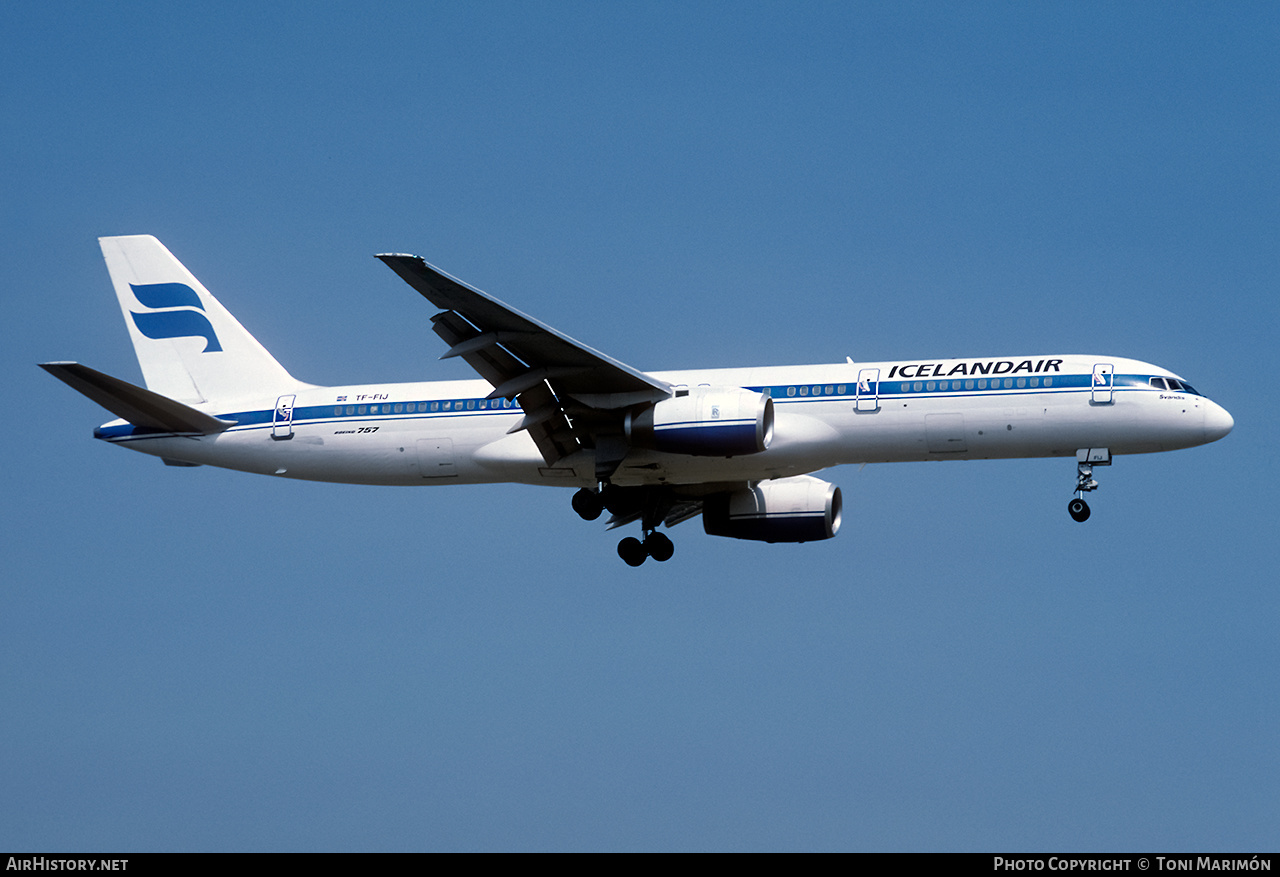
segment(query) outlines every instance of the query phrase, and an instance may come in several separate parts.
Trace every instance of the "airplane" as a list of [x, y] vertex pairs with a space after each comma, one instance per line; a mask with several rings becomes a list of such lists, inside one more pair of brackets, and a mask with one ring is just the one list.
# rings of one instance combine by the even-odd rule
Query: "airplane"
[[1235, 425], [1230, 413], [1165, 368], [1132, 359], [1099, 355], [1029, 355], [649, 372], [626, 366], [409, 254], [376, 256], [439, 310], [430, 321], [447, 348], [441, 359], [461, 357], [480, 377], [472, 380], [321, 387], [294, 379], [154, 236], [100, 237], [100, 245], [147, 386], [143, 388], [74, 362], [42, 362], [41, 367], [120, 418], [95, 429], [97, 439], [160, 457], [167, 466], [208, 465], [286, 478], [377, 485], [428, 485], [508, 482], [576, 488], [571, 507], [588, 522], [610, 512], [609, 529], [639, 522], [641, 535], [621, 539], [617, 554], [630, 566], [671, 559], [675, 548], [666, 530], [701, 514], [706, 534], [767, 542], [811, 542], [836, 536], [843, 514], [840, 488], [810, 474], [842, 464], [1074, 456], [1078, 472], [1068, 514], [1081, 523], [1091, 515], [1083, 494], [1097, 489], [1094, 467], [1110, 465], [1115, 455], [1151, 453], [1202, 445], [1225, 437]]

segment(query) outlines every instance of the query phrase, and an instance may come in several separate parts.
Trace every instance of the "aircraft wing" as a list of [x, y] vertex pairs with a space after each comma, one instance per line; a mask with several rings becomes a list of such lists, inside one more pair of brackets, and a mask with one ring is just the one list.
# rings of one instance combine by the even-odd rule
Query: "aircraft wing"
[[620, 419], [609, 412], [672, 395], [671, 385], [605, 355], [437, 269], [415, 255], [380, 253], [377, 257], [441, 311], [432, 318], [435, 332], [451, 347], [441, 358], [460, 356], [495, 388], [489, 398], [515, 398], [526, 415], [513, 430], [527, 429], [548, 465], [585, 447], [596, 448], [598, 463], [616, 455], [621, 442]]

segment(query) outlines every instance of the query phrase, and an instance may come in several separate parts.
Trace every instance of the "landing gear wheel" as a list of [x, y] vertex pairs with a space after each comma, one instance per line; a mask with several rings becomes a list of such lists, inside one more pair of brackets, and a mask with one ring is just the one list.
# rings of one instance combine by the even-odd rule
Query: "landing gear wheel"
[[643, 564], [648, 555], [643, 543], [634, 537], [626, 537], [618, 543], [617, 551], [619, 555], [629, 566], [637, 567]]
[[664, 562], [670, 559], [674, 552], [674, 546], [671, 540], [663, 533], [653, 532], [645, 539], [644, 549], [655, 561]]
[[1076, 522], [1084, 522], [1090, 517], [1091, 511], [1087, 503], [1082, 498], [1075, 498], [1069, 502], [1068, 509], [1070, 515]]
[[584, 520], [593, 521], [599, 518], [604, 508], [600, 494], [587, 488], [582, 488], [573, 495], [572, 506], [575, 512]]

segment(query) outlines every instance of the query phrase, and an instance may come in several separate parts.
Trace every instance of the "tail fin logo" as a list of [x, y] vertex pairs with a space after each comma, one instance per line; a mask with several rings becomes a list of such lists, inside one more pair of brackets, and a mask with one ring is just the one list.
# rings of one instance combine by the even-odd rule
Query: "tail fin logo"
[[165, 309], [142, 312], [130, 312], [136, 326], [143, 335], [153, 340], [184, 337], [202, 337], [207, 341], [203, 353], [219, 352], [223, 349], [209, 320], [203, 312], [203, 306], [198, 295], [190, 286], [180, 283], [160, 283], [156, 284], [129, 284], [136, 299], [145, 307], [153, 309]]

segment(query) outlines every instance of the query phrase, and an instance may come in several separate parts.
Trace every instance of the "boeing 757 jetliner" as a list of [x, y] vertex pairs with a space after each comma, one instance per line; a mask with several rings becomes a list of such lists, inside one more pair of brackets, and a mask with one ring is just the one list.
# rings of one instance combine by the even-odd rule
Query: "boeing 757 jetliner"
[[1049, 354], [644, 373], [595, 350], [408, 254], [377, 256], [439, 311], [430, 320], [448, 349], [441, 358], [460, 357], [480, 375], [477, 380], [320, 387], [294, 379], [157, 239], [148, 235], [99, 239], [145, 382], [145, 389], [73, 362], [45, 362], [41, 367], [120, 418], [96, 429], [95, 437], [156, 456], [172, 466], [210, 465], [279, 477], [378, 485], [514, 482], [577, 488], [571, 505], [587, 521], [609, 511], [611, 528], [639, 522], [641, 538], [622, 538], [617, 553], [631, 566], [672, 557], [673, 542], [661, 531], [701, 514], [707, 534], [771, 542], [801, 542], [834, 537], [841, 523], [841, 491], [810, 473], [841, 464], [1032, 457], [1075, 457], [1078, 474], [1068, 513], [1082, 523], [1091, 512], [1082, 495], [1097, 488], [1092, 471], [1119, 455], [1168, 451], [1213, 442], [1233, 428], [1230, 414], [1171, 371], [1147, 363], [1108, 355]]

